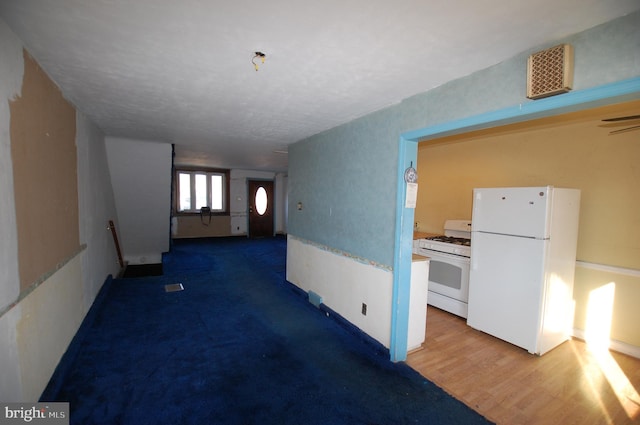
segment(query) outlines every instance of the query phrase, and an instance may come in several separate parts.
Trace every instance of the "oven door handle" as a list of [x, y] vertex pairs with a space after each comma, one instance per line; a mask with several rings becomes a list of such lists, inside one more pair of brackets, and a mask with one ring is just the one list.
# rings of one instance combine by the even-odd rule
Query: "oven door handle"
[[423, 248], [419, 248], [416, 253], [430, 258], [433, 260], [439, 261], [442, 259], [446, 259], [458, 264], [470, 264], [470, 258], [468, 257], [437, 251], [432, 250]]

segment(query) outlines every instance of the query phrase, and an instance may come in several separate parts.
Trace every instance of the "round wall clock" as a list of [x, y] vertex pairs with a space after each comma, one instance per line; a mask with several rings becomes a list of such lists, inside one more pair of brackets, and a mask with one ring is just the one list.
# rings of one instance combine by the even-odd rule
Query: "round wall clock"
[[405, 170], [404, 178], [406, 183], [416, 183], [417, 181], [417, 174], [416, 170], [412, 167], [410, 167]]

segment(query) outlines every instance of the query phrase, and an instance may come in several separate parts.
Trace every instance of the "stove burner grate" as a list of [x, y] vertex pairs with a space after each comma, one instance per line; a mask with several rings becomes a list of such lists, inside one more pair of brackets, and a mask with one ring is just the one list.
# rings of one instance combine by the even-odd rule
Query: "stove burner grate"
[[449, 236], [435, 236], [426, 238], [428, 240], [439, 242], [449, 243], [457, 245], [468, 246], [470, 246], [471, 242], [471, 240], [466, 238], [455, 237]]

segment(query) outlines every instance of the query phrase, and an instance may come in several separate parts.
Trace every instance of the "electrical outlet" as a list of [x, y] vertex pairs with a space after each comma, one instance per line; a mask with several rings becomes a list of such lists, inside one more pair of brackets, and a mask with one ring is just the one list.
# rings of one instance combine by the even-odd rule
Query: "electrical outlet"
[[367, 305], [364, 303], [362, 303], [362, 307], [361, 309], [362, 315], [367, 315]]

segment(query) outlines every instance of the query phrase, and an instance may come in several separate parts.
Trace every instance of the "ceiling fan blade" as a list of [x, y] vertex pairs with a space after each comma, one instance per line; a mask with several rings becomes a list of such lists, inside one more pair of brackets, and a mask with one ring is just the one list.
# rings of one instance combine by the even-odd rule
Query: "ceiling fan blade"
[[637, 120], [627, 121], [610, 122], [602, 124], [598, 124], [598, 127], [605, 128], [626, 127], [638, 125], [640, 125], [640, 119]]
[[604, 119], [601, 121], [611, 122], [628, 120], [635, 119], [640, 119], [640, 115], [632, 115], [630, 116], [620, 117]]
[[609, 135], [613, 135], [631, 131], [638, 130], [640, 129], [640, 125], [636, 125], [638, 126], [634, 126], [623, 129], [615, 130], [610, 132]]

